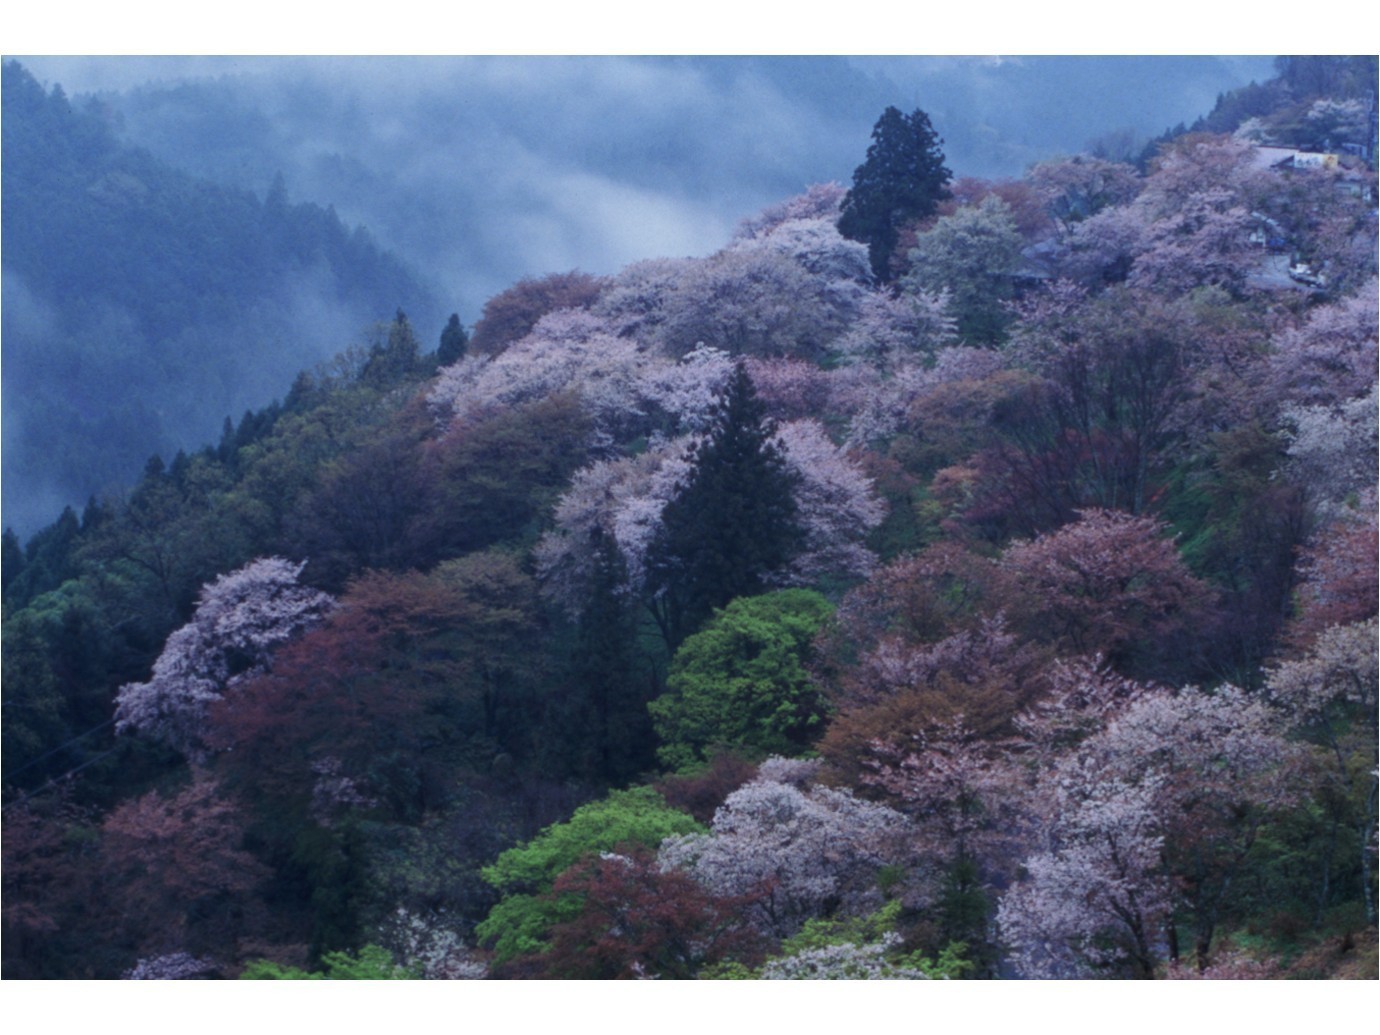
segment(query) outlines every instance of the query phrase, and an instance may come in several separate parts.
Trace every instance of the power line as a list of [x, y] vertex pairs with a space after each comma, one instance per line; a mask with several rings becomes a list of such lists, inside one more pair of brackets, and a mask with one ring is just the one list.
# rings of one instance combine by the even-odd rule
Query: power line
[[78, 735], [18, 768], [0, 778], [0, 780], [7, 782], [18, 774], [48, 758], [80, 740], [111, 725], [115, 721], [114, 716], [99, 725]]
[[124, 745], [118, 744], [115, 746], [55, 778], [50, 779], [49, 783], [43, 787], [30, 792], [26, 792], [17, 799], [0, 808], [0, 813], [16, 805], [22, 804], [43, 793], [54, 788], [60, 782], [121, 749]]

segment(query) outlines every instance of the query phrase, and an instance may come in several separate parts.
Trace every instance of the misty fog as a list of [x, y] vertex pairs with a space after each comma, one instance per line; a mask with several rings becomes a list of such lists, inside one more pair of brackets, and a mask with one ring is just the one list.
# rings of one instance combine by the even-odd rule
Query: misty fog
[[[1218, 94], [1272, 73], [1266, 57], [810, 58], [267, 58], [22, 57], [17, 60], [48, 90], [60, 84], [77, 108], [91, 99], [118, 137], [182, 172], [263, 197], [281, 173], [289, 202], [325, 205], [403, 261], [433, 297], [409, 312], [424, 347], [434, 348], [444, 319], [452, 310], [472, 327], [486, 299], [522, 277], [573, 269], [607, 274], [644, 257], [706, 255], [725, 244], [738, 221], [815, 183], [848, 180], [865, 153], [875, 117], [888, 105], [929, 112], [955, 176], [1014, 177], [1039, 158], [1083, 150], [1093, 141], [1129, 151], [1170, 126], [1208, 112]], [[229, 380], [189, 368], [181, 400], [140, 398], [137, 384], [82, 403], [94, 459], [106, 409], [127, 422], [146, 422], [159, 450], [196, 449], [213, 436], [224, 417], [284, 395], [294, 372], [363, 337], [368, 324], [394, 314], [333, 311], [320, 290], [306, 284], [278, 342], [257, 343], [260, 358]], [[56, 516], [57, 510], [138, 475], [128, 459], [93, 461], [83, 484], [43, 482], [43, 427], [26, 427], [12, 392], [5, 393], [6, 523], [26, 535]], [[4, 285], [6, 374], [61, 378], [61, 370], [42, 370], [42, 337], [28, 331], [52, 319], [57, 299], [36, 297], [7, 267]], [[112, 329], [87, 346], [90, 362], [113, 365], [139, 338], [120, 338], [117, 312], [101, 325]], [[200, 346], [221, 353], [236, 343], [209, 339]]]
[[291, 200], [333, 205], [347, 223], [360, 223], [440, 286], [443, 299], [471, 325], [486, 299], [520, 277], [575, 268], [605, 274], [640, 258], [704, 254], [720, 247], [740, 219], [815, 182], [848, 180], [866, 150], [873, 121], [888, 104], [928, 111], [956, 176], [1018, 176], [1032, 161], [1082, 150], [1096, 139], [1120, 133], [1138, 143], [1210, 109], [1217, 94], [1271, 74], [1270, 57], [802, 58], [410, 58], [21, 58], [40, 81], [63, 84], [69, 93], [98, 92], [118, 112], [126, 139], [197, 175], [263, 193], [281, 171]]

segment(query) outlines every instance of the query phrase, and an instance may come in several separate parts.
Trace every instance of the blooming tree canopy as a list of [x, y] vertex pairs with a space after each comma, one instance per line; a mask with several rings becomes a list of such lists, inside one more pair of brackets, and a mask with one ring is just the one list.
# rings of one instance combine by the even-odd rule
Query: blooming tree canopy
[[330, 596], [297, 583], [305, 562], [292, 562], [276, 557], [261, 558], [204, 586], [192, 621], [171, 634], [155, 664], [150, 681], [123, 685], [116, 698], [116, 722], [119, 732], [137, 731], [164, 741], [185, 754], [200, 755], [204, 749], [201, 739], [208, 708], [236, 686], [267, 670], [274, 649], [320, 622], [335, 604]]

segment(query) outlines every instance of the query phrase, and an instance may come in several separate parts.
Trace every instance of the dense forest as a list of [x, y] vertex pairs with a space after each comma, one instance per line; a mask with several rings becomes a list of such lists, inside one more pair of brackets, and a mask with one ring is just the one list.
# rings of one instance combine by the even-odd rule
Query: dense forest
[[[490, 298], [477, 322], [420, 335], [404, 307], [364, 341], [285, 381], [282, 400], [225, 423], [215, 445], [147, 460], [142, 479], [3, 547], [3, 970], [5, 978], [662, 979], [1360, 978], [1377, 977], [1377, 275], [1375, 59], [1283, 58], [1274, 80], [1226, 95], [1195, 127], [1178, 127], [1130, 162], [1087, 153], [1039, 163], [1009, 181], [955, 176], [926, 112], [883, 111], [850, 185], [820, 183], [747, 219], [712, 256], [644, 259], [606, 277], [571, 270], [522, 280]], [[44, 262], [43, 236], [105, 213], [96, 247], [162, 248], [115, 216], [110, 194], [210, 190], [110, 149], [95, 112], [78, 113], [6, 65], [6, 210], [18, 267], [34, 291], [71, 291], [78, 320], [141, 311], [155, 365], [174, 355], [200, 378], [255, 351], [192, 353], [181, 330], [240, 296], [180, 264], [165, 277], [68, 284]], [[322, 209], [227, 192], [220, 240], [258, 296], [340, 247], [332, 291], [393, 296], [414, 282]], [[34, 392], [34, 406], [81, 408], [95, 339], [70, 329], [71, 377]], [[48, 175], [83, 204], [24, 235], [27, 205], [49, 212]], [[38, 360], [7, 349], [6, 420], [12, 382]]]
[[282, 179], [264, 179], [259, 196], [187, 175], [117, 138], [110, 113], [93, 100], [75, 107], [58, 86], [46, 93], [21, 64], [9, 60], [3, 66], [4, 240], [4, 485], [7, 523], [32, 534], [64, 506], [133, 483], [151, 453], [170, 454], [214, 439], [227, 413], [237, 416], [281, 394], [303, 365], [328, 358], [382, 315], [401, 307], [423, 326], [440, 327], [443, 316], [433, 290], [375, 244], [364, 229], [346, 227], [331, 208], [290, 203]]

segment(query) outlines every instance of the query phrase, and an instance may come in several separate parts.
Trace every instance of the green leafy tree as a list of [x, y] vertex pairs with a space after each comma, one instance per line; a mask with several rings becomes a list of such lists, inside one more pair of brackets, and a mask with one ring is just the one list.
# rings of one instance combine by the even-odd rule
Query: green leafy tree
[[868, 244], [870, 265], [876, 278], [884, 284], [892, 279], [890, 263], [902, 225], [934, 214], [938, 202], [947, 197], [951, 171], [945, 166], [941, 140], [933, 129], [927, 114], [918, 109], [907, 116], [894, 106], [887, 108], [875, 124], [865, 162], [855, 170], [852, 188], [843, 200], [838, 228], [845, 237]]
[[658, 793], [647, 786], [612, 792], [607, 798], [579, 807], [567, 822], [554, 824], [530, 841], [503, 852], [494, 864], [481, 871], [485, 881], [506, 894], [474, 932], [481, 941], [493, 943], [496, 964], [518, 955], [545, 951], [552, 926], [578, 917], [583, 907], [579, 895], [548, 896], [558, 876], [582, 859], [627, 846], [640, 846], [653, 850], [667, 837], [704, 831], [704, 827], [687, 814], [669, 807]]
[[700, 976], [728, 979], [761, 978], [771, 980], [912, 980], [964, 978], [973, 970], [973, 964], [965, 958], [966, 944], [952, 941], [932, 960], [917, 951], [906, 951], [900, 931], [903, 910], [901, 900], [893, 900], [879, 910], [865, 916], [808, 919], [800, 932], [784, 941], [778, 953], [755, 972], [730, 963]]
[[820, 732], [827, 705], [807, 671], [813, 639], [834, 608], [813, 590], [791, 589], [731, 602], [701, 631], [685, 640], [672, 660], [667, 693], [649, 704], [656, 730], [665, 745], [657, 752], [663, 762], [679, 769], [705, 760], [716, 745], [738, 748], [761, 755], [798, 753]]
[[386, 949], [372, 944], [361, 947], [357, 954], [343, 951], [327, 953], [322, 957], [323, 970], [314, 972], [265, 960], [258, 960], [249, 964], [240, 976], [241, 980], [409, 980], [418, 978], [419, 974], [413, 969], [397, 966]]
[[718, 403], [708, 435], [690, 448], [691, 474], [663, 512], [661, 525], [649, 553], [651, 608], [667, 642], [673, 651], [718, 608], [739, 597], [755, 595], [768, 588], [768, 577], [782, 569], [805, 544], [794, 492], [798, 481], [744, 367], [740, 361]]

